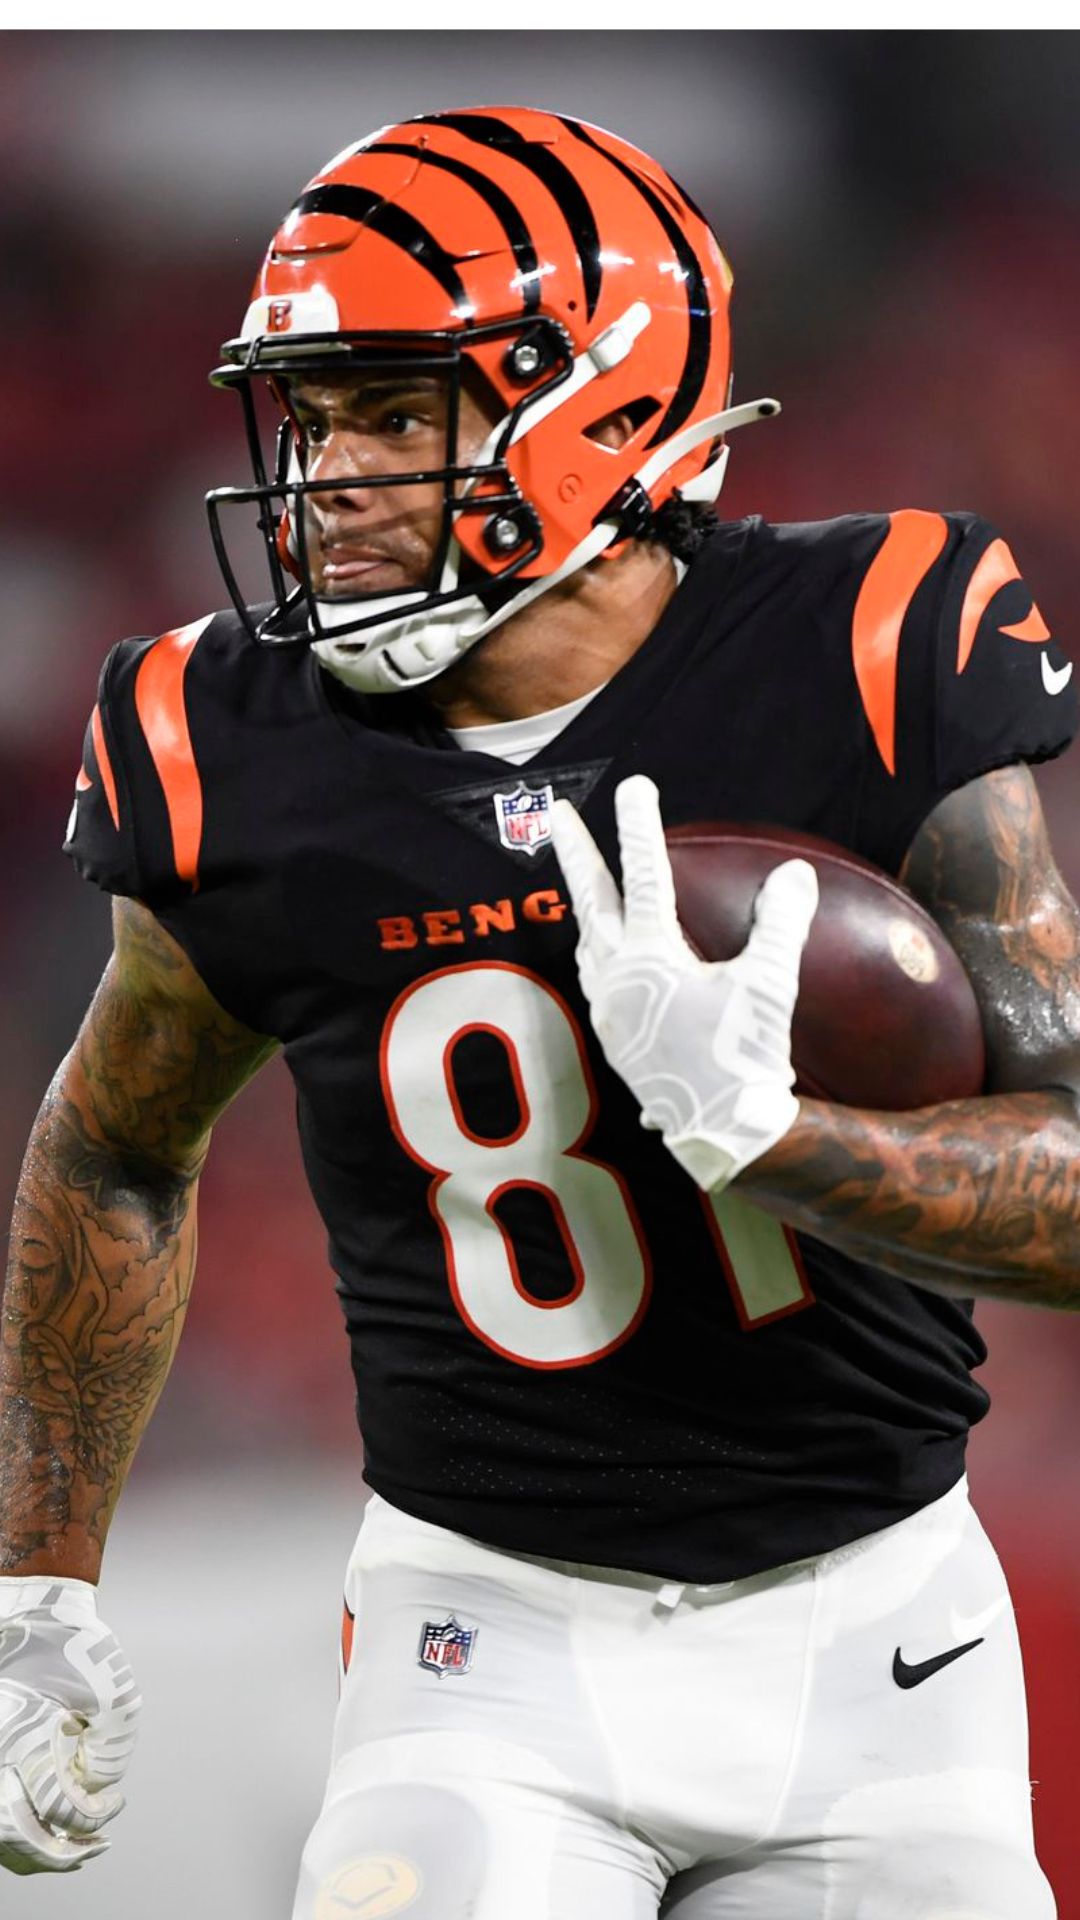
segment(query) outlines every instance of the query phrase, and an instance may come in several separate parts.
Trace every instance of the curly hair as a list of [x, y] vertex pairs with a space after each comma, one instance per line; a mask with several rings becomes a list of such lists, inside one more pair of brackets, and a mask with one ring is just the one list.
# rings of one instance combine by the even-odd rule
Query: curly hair
[[674, 558], [689, 563], [716, 532], [720, 523], [711, 505], [687, 502], [673, 496], [656, 512], [644, 537], [667, 548]]

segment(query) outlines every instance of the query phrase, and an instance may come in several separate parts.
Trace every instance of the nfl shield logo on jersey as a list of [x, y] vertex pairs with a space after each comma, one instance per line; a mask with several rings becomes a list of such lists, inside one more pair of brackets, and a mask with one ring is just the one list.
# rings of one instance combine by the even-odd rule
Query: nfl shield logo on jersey
[[551, 841], [550, 813], [554, 798], [553, 790], [550, 784], [535, 790], [521, 782], [509, 793], [495, 793], [493, 797], [500, 840], [508, 849], [531, 854]]
[[418, 1664], [439, 1674], [464, 1674], [471, 1666], [475, 1641], [479, 1630], [462, 1626], [451, 1613], [442, 1623], [425, 1622], [420, 1639], [418, 1658]]

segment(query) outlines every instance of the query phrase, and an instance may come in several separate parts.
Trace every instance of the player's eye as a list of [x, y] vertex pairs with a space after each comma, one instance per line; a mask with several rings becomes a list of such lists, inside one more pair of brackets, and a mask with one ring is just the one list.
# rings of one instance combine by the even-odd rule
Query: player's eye
[[392, 438], [403, 437], [422, 423], [418, 414], [404, 407], [398, 407], [385, 414], [381, 423], [382, 432]]

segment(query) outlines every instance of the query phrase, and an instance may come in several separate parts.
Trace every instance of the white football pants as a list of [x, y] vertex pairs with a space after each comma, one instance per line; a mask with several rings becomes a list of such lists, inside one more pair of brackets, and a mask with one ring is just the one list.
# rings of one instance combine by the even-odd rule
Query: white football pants
[[1051, 1920], [1055, 1903], [1033, 1853], [1024, 1692], [1015, 1624], [1001, 1568], [960, 1483], [947, 1496], [897, 1525], [821, 1557], [725, 1585], [696, 1586], [495, 1551], [371, 1499], [347, 1572], [346, 1600], [356, 1626], [338, 1712], [326, 1800], [304, 1853], [293, 1920], [658, 1920]]

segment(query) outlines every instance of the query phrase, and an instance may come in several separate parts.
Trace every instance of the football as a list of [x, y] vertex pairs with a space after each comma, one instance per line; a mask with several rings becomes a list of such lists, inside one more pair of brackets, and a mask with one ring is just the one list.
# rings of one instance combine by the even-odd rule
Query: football
[[673, 828], [666, 833], [682, 926], [694, 947], [707, 960], [729, 960], [746, 945], [756, 893], [772, 867], [791, 857], [804, 856], [816, 868], [821, 898], [803, 957], [793, 1029], [793, 1058], [800, 1092], [878, 1110], [907, 1110], [981, 1092], [985, 1073], [984, 1037], [975, 992], [956, 952], [931, 916], [891, 876], [845, 849], [813, 836], [765, 825], [711, 823]]

